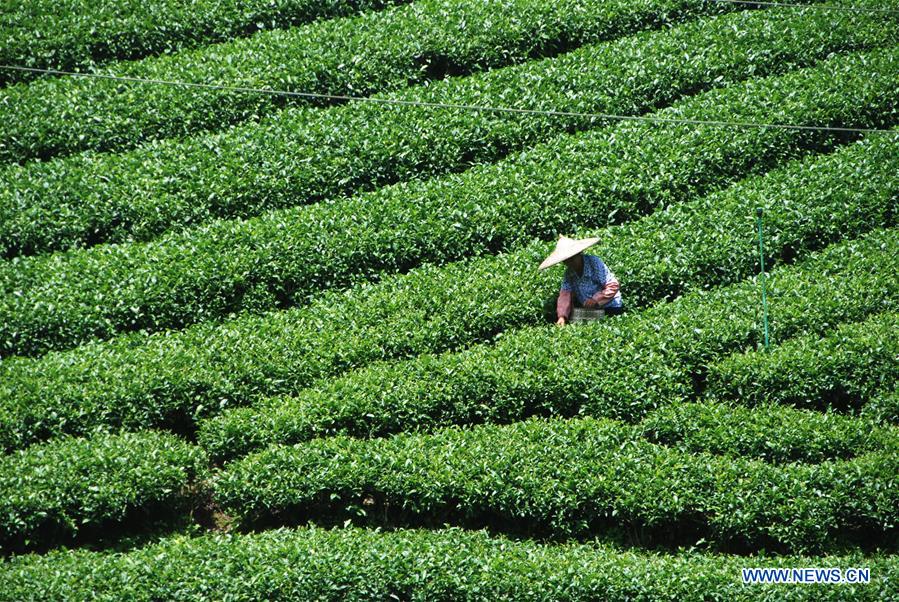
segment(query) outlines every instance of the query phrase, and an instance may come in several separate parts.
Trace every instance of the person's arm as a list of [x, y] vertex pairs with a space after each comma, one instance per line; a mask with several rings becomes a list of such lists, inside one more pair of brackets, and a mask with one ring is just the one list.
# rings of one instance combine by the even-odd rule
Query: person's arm
[[594, 309], [603, 307], [609, 303], [615, 298], [619, 291], [620, 285], [614, 275], [607, 267], [601, 259], [595, 257], [595, 268], [598, 273], [598, 279], [602, 284], [602, 288], [589, 298], [583, 306]]
[[569, 319], [573, 305], [573, 301], [572, 294], [573, 288], [571, 283], [566, 276], [563, 280], [558, 297], [556, 310], [557, 316], [557, 324], [564, 325]]
[[566, 323], [568, 321], [571, 311], [573, 303], [572, 298], [572, 292], [569, 290], [562, 290], [559, 294], [557, 301], [556, 314], [557, 312], [557, 323], [562, 324]]
[[615, 298], [619, 291], [620, 286], [618, 280], [611, 276], [606, 282], [605, 287], [590, 298], [594, 301], [595, 307], [600, 308], [608, 304]]

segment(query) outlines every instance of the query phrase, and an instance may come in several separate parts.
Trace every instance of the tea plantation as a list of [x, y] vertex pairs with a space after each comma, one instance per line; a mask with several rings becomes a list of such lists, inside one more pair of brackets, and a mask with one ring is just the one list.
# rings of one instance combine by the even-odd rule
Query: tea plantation
[[[704, 0], [302, 0], [87, 2], [5, 2], [0, 14], [0, 64], [104, 76], [0, 70], [0, 600], [897, 600], [899, 594], [899, 0], [795, 0], [791, 5]], [[620, 280], [626, 314], [562, 328], [552, 325], [562, 269], [536, 270], [560, 234], [600, 239], [587, 253], [601, 256]], [[787, 576], [793, 583], [751, 583], [750, 568]], [[759, 249], [758, 210], [763, 217], [764, 247]]]

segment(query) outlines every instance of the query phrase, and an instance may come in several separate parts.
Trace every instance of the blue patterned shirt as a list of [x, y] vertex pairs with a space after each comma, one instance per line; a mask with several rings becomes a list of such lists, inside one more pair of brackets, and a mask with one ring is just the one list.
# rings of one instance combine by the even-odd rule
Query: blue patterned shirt
[[[622, 307], [623, 303], [617, 280], [614, 275], [599, 257], [585, 254], [583, 258], [584, 262], [583, 273], [580, 277], [573, 271], [566, 268], [561, 287], [560, 293], [568, 292], [572, 294], [579, 305], [583, 306], [587, 299], [592, 298], [599, 300], [601, 307], [611, 308]], [[601, 301], [611, 297], [611, 301], [605, 304]]]

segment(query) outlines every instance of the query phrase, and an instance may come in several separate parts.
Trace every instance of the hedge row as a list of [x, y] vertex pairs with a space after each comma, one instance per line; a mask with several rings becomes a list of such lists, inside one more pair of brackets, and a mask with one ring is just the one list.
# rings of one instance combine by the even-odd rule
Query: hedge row
[[[434, 180], [396, 185], [358, 197], [273, 213], [245, 222], [220, 222], [145, 244], [100, 246], [86, 251], [8, 262], [0, 267], [0, 354], [35, 354], [130, 330], [176, 328], [242, 311], [260, 311], [302, 303], [319, 291], [379, 277], [429, 261], [447, 262], [469, 255], [502, 250], [537, 237], [555, 238], [556, 232], [626, 220], [684, 196], [701, 193], [796, 155], [831, 148], [840, 141], [829, 133], [807, 130], [660, 127], [656, 124], [628, 123], [615, 128], [560, 138], [504, 163]], [[706, 93], [658, 113], [662, 116], [763, 119], [781, 121], [866, 125], [888, 125], [899, 113], [893, 98], [899, 79], [899, 47], [881, 51], [834, 58], [815, 68]]]
[[[451, 424], [516, 421], [533, 414], [569, 416], [583, 414], [636, 421], [655, 408], [692, 397], [706, 365], [723, 354], [755, 345], [759, 341], [758, 288], [754, 280], [708, 292], [699, 291], [638, 313], [591, 325], [566, 328], [525, 328], [502, 336], [496, 344], [475, 346], [461, 352], [420, 356], [406, 361], [378, 363], [319, 384], [289, 399], [276, 398], [255, 407], [235, 410], [201, 423], [198, 440], [214, 459], [227, 460], [273, 443], [290, 443], [333, 434], [369, 437], [413, 429], [430, 429]], [[899, 256], [885, 256], [882, 250], [899, 242], [899, 232], [878, 231], [859, 240], [833, 246], [799, 267], [775, 269], [769, 280], [772, 334], [776, 342], [797, 334], [825, 332], [835, 322], [861, 319], [870, 313], [893, 310], [899, 301]], [[868, 291], [861, 298], [843, 284]]]
[[[899, 359], [899, 315], [888, 313], [859, 324], [846, 324], [823, 338], [801, 337], [779, 346], [768, 353], [761, 351], [739, 354], [714, 363], [709, 368], [707, 393], [712, 397], [751, 405], [767, 402], [807, 407], [833, 406], [842, 409], [862, 406], [865, 401], [879, 391], [895, 389], [899, 375], [896, 364]], [[892, 197], [894, 205], [898, 196], [895, 192]], [[854, 291], [860, 295], [867, 293], [863, 291]]]
[[865, 404], [861, 411], [861, 417], [873, 420], [878, 423], [899, 426], [899, 392], [894, 385], [891, 390], [877, 393]]
[[[363, 601], [405, 600], [433, 602], [466, 600], [492, 602], [497, 600], [531, 602], [700, 600], [757, 601], [885, 601], [893, 598], [899, 563], [895, 556], [763, 557], [724, 556], [691, 552], [662, 555], [595, 544], [547, 545], [455, 529], [378, 531], [353, 528], [333, 529], [306, 528], [295, 530], [280, 529], [253, 535], [213, 534], [196, 538], [175, 538], [124, 554], [104, 554], [70, 551], [16, 558], [0, 568], [0, 600], [12, 601], [58, 599], [77, 600], [176, 600]], [[745, 567], [870, 567], [871, 583], [854, 585], [742, 585], [741, 569]]]
[[283, 523], [316, 516], [334, 520], [358, 514], [376, 524], [392, 525], [405, 523], [483, 525], [525, 534], [564, 538], [620, 529], [643, 529], [648, 541], [690, 545], [702, 536], [716, 549], [741, 550], [774, 549], [814, 553], [843, 542], [848, 534], [864, 532], [869, 545], [886, 545], [899, 517], [899, 454], [873, 453], [852, 460], [809, 465], [773, 466], [763, 462], [685, 453], [637, 439], [629, 426], [610, 421], [586, 419], [534, 419], [506, 426], [483, 425], [465, 429], [454, 427], [432, 434], [402, 434], [386, 439], [361, 440], [344, 437], [321, 439], [293, 446], [274, 447], [232, 463], [213, 479], [214, 497], [223, 510], [243, 527]]
[[[62, 3], [52, 0], [30, 0], [22, 3], [8, 3], [0, 16], [0, 63], [30, 67], [68, 70], [81, 69], [112, 60], [133, 59], [227, 40], [236, 36], [246, 36], [260, 30], [287, 27], [318, 19], [348, 15], [359, 11], [379, 9], [403, 1], [396, 0], [252, 0], [239, 3], [224, 3], [213, 0], [193, 1], [189, 8], [177, 0], [131, 0], [96, 4], [81, 0]], [[0, 70], [0, 85], [31, 80], [36, 76], [30, 74]]]
[[189, 509], [193, 502], [191, 488], [196, 480], [207, 472], [208, 461], [202, 451], [171, 435], [152, 432], [116, 435], [100, 434], [90, 439], [64, 438], [0, 457], [0, 549], [7, 551], [72, 541], [87, 534], [97, 535], [108, 529], [138, 522], [159, 512], [171, 515]]
[[706, 452], [734, 457], [755, 458], [771, 462], [820, 462], [826, 460], [849, 458], [873, 451], [899, 450], [899, 429], [881, 427], [871, 420], [790, 408], [773, 404], [763, 404], [752, 408], [731, 404], [705, 403], [676, 403], [652, 412], [638, 426], [639, 433], [650, 441], [672, 447], [684, 452]]
[[[559, 273], [533, 270], [552, 246], [538, 241], [516, 252], [412, 271], [377, 284], [324, 295], [307, 307], [256, 317], [245, 317], [217, 326], [202, 325], [183, 332], [120, 339], [36, 358], [9, 358], [0, 365], [0, 448], [18, 448], [36, 440], [64, 433], [81, 433], [101, 424], [133, 428], [191, 426], [198, 417], [265, 395], [294, 393], [316, 380], [379, 360], [457, 348], [473, 342], [488, 340], [501, 331], [539, 322], [544, 299], [553, 307]], [[829, 244], [849, 232], [860, 233], [895, 221], [888, 202], [899, 186], [894, 176], [899, 170], [899, 141], [877, 136], [821, 157], [810, 157], [773, 172], [745, 180], [731, 188], [657, 212], [637, 221], [595, 232], [602, 240], [593, 252], [606, 259], [625, 284], [626, 302], [633, 309], [693, 290], [739, 280], [753, 274], [757, 260], [752, 219], [755, 206], [763, 206], [767, 214], [768, 265]], [[677, 232], [704, 232], [703, 237], [679, 236]]]
[[[0, 462], [0, 489], [3, 493], [0, 547], [28, 548], [38, 545], [43, 547], [119, 525], [162, 510], [172, 516], [189, 508], [196, 480], [205, 474], [205, 458], [200, 451], [166, 435], [148, 432], [137, 434], [113, 435], [98, 434], [91, 439], [62, 439], [2, 458]], [[617, 428], [616, 445], [641, 437], [688, 452], [709, 451], [730, 456], [751, 455], [780, 461], [797, 459], [819, 461], [839, 456], [859, 455], [870, 451], [896, 449], [896, 429], [862, 430], [872, 425], [862, 421], [798, 411], [780, 407], [747, 409], [713, 405], [687, 404], [655, 411], [634, 429]], [[518, 438], [513, 432], [508, 438], [513, 441]], [[332, 461], [340, 462], [339, 453]]]
[[[262, 125], [252, 125], [222, 134], [156, 145], [123, 155], [90, 155], [6, 169], [0, 189], [0, 204], [7, 214], [0, 222], [0, 253], [10, 256], [37, 253], [110, 241], [147, 240], [170, 230], [223, 217], [249, 217], [270, 209], [312, 202], [402, 180], [457, 171], [476, 163], [493, 161], [510, 152], [558, 134], [597, 125], [594, 120], [502, 113], [490, 114], [365, 104], [355, 104], [322, 111], [288, 111]], [[558, 58], [508, 68], [469, 78], [449, 80], [399, 94], [402, 99], [449, 103], [495, 105], [588, 112], [639, 113], [670, 103], [682, 94], [807, 65], [831, 53], [892, 43], [899, 35], [897, 23], [860, 15], [847, 19], [843, 14], [820, 10], [814, 15], [766, 11], [740, 13], [581, 49]]]
[[[319, 22], [295, 29], [262, 32], [250, 38], [132, 63], [121, 63], [108, 70], [118, 75], [211, 84], [333, 94], [364, 95], [522, 61], [538, 56], [556, 54], [577, 46], [705, 14], [735, 11], [698, 0], [566, 0], [550, 3], [528, 0], [480, 2], [425, 0], [402, 7], [364, 14], [355, 18]], [[0, 161], [22, 161], [85, 150], [122, 150], [149, 140], [190, 135], [205, 129], [219, 129], [247, 119], [255, 120], [285, 104], [309, 104], [304, 99], [169, 86], [137, 84], [91, 78], [56, 78], [0, 91], [0, 106], [16, 107], [17, 118], [0, 123]]]
[[[189, 429], [195, 418], [231, 405], [247, 403], [257, 396], [296, 391], [317, 379], [378, 360], [454, 348], [540, 319], [542, 301], [554, 297], [558, 274], [534, 272], [533, 268], [550, 248], [540, 241], [514, 253], [419, 270], [371, 286], [323, 296], [307, 308], [235, 320], [220, 326], [201, 325], [183, 332], [124, 338], [35, 359], [11, 358], [0, 365], [2, 448], [16, 448], [59, 433], [83, 433], [100, 424], [140, 428], [150, 426]], [[756, 260], [751, 219], [755, 205], [766, 207], [769, 262], [791, 257], [841, 238], [845, 232], [861, 232], [893, 221], [885, 200], [896, 192], [897, 142], [881, 137], [844, 148], [833, 155], [809, 159], [632, 223], [597, 232], [603, 240], [595, 252], [608, 259], [627, 286], [627, 300], [631, 309], [688, 291], [740, 279], [752, 273]], [[672, 236], [674, 231], [706, 232], [703, 238]], [[503, 272], [503, 280], [490, 277]]]

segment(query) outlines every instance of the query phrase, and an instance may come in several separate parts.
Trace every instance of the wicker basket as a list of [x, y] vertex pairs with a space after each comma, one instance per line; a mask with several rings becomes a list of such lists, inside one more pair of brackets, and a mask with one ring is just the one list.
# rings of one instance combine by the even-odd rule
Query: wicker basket
[[581, 307], [574, 307], [571, 312], [570, 321], [571, 324], [582, 323], [597, 320], [605, 317], [605, 311], [602, 309], [589, 309]]

